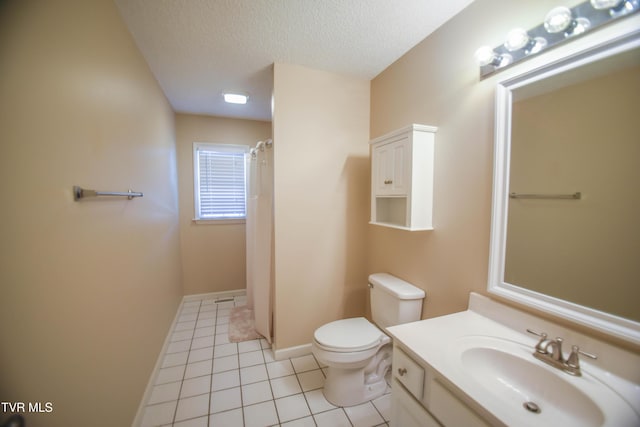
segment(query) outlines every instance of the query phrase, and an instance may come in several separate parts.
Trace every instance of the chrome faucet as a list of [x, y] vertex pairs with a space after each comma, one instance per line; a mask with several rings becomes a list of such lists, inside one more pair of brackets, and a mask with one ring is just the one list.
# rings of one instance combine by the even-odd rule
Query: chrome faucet
[[536, 345], [533, 356], [540, 360], [569, 374], [576, 376], [581, 376], [581, 370], [579, 360], [579, 353], [593, 359], [597, 359], [597, 356], [580, 350], [578, 346], [574, 345], [569, 356], [565, 361], [562, 350], [562, 345], [563, 339], [559, 337], [553, 340], [549, 339], [546, 333], [540, 333], [527, 329], [527, 332], [540, 337], [540, 339]]

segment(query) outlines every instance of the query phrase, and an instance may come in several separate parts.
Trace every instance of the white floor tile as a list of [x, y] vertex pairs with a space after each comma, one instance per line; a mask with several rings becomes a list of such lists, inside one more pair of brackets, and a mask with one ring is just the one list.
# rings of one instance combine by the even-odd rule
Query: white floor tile
[[313, 414], [328, 411], [337, 407], [332, 404], [325, 399], [322, 389], [318, 389], [310, 391], [304, 393], [307, 399], [307, 401]]
[[197, 321], [186, 321], [184, 322], [177, 322], [174, 331], [191, 331], [195, 328], [196, 322]]
[[185, 340], [189, 340], [191, 339], [193, 335], [193, 331], [189, 330], [185, 330], [183, 331], [178, 331], [173, 333], [170, 341], [173, 342]]
[[194, 312], [192, 313], [182, 313], [178, 318], [178, 322], [194, 321], [198, 318], [198, 314]]
[[291, 359], [295, 372], [299, 373], [314, 370], [316, 370], [320, 368], [313, 355], [307, 355], [301, 357], [293, 358]]
[[338, 408], [333, 410], [313, 415], [314, 418], [318, 427], [351, 427], [351, 423], [347, 417], [345, 413], [342, 408]]
[[313, 371], [309, 371], [297, 374], [299, 380], [303, 391], [308, 391], [322, 388], [324, 383], [324, 376], [321, 370], [319, 369]]
[[225, 344], [217, 345], [214, 348], [214, 358], [224, 357], [227, 356], [234, 355], [238, 353], [238, 345], [235, 343], [229, 343]]
[[194, 338], [192, 340], [191, 350], [198, 349], [208, 347], [213, 347], [214, 343], [214, 337], [215, 336], [211, 335], [209, 336]]
[[358, 406], [345, 407], [344, 409], [354, 427], [372, 427], [384, 423], [384, 419], [380, 415], [371, 402], [367, 402]]
[[239, 387], [217, 391], [211, 393], [210, 406], [210, 412], [215, 413], [229, 410], [242, 407], [241, 392]]
[[177, 400], [180, 390], [181, 386], [181, 382], [173, 382], [159, 385], [155, 385], [153, 388], [147, 404], [153, 404], [167, 402]]
[[289, 376], [281, 377], [270, 380], [274, 398], [279, 398], [292, 395], [297, 394], [302, 392], [302, 390], [296, 376], [294, 374]]
[[197, 349], [189, 351], [188, 359], [188, 363], [192, 363], [209, 359], [213, 359], [213, 347], [208, 347], [206, 348]]
[[200, 417], [198, 418], [193, 418], [189, 420], [183, 421], [178, 422], [173, 424], [173, 427], [207, 427], [207, 417]]
[[148, 427], [171, 423], [176, 409], [177, 401], [173, 401], [155, 405], [146, 406], [144, 410], [141, 425], [143, 427]]
[[183, 378], [185, 370], [185, 365], [180, 365], [182, 366], [177, 366], [173, 367], [160, 369], [157, 376], [155, 380], [155, 384], [161, 384], [178, 381], [181, 381]]
[[268, 376], [265, 364], [255, 365], [256, 366], [245, 367], [240, 369], [240, 375], [242, 385], [263, 381], [268, 380]]
[[226, 307], [224, 308], [219, 308], [217, 312], [219, 317], [229, 316], [231, 311], [231, 307]]
[[228, 337], [228, 333], [225, 327], [224, 332], [220, 332], [220, 330], [217, 330], [217, 332], [215, 336], [215, 343], [216, 347], [218, 345], [227, 344], [230, 342]]
[[164, 368], [186, 364], [189, 352], [184, 352], [174, 353], [165, 355], [163, 362], [161, 367]]
[[199, 311], [199, 307], [197, 306], [185, 306], [180, 310], [180, 314], [191, 313], [196, 313]]
[[216, 317], [216, 311], [200, 311], [198, 315], [198, 320], [214, 318]]
[[272, 351], [270, 348], [266, 348], [268, 349], [263, 349], [263, 356], [265, 360], [265, 363], [271, 363], [276, 361]]
[[243, 408], [245, 424], [245, 427], [261, 427], [273, 425], [277, 425], [279, 421], [273, 401], [267, 401], [259, 404], [247, 406]]
[[251, 405], [256, 403], [260, 403], [268, 400], [272, 400], [273, 398], [270, 385], [268, 381], [263, 381], [261, 382], [255, 383], [242, 386], [242, 401], [244, 405]]
[[180, 341], [172, 342], [167, 346], [166, 354], [176, 353], [181, 352], [188, 351], [190, 348], [191, 344], [191, 340], [184, 340]]
[[188, 364], [187, 363], [184, 375], [184, 379], [199, 377], [205, 375], [210, 375], [212, 372], [212, 365], [211, 360], [202, 361]]
[[184, 380], [180, 392], [180, 398], [189, 397], [209, 393], [211, 385], [211, 377], [208, 375], [198, 377]]
[[198, 396], [190, 397], [179, 400], [176, 412], [175, 421], [179, 421], [202, 416], [208, 414], [209, 406], [209, 394], [204, 394]]
[[267, 370], [270, 378], [275, 378], [294, 374], [294, 370], [290, 360], [286, 360], [278, 361], [267, 364]]
[[212, 386], [211, 390], [216, 391], [236, 387], [240, 386], [240, 381], [239, 370], [235, 369], [219, 373], [214, 373], [212, 377]]
[[281, 422], [284, 422], [311, 415], [310, 411], [303, 394], [298, 394], [296, 395], [276, 399], [275, 402], [279, 417]]
[[206, 327], [202, 327], [196, 328], [194, 333], [193, 338], [205, 337], [206, 336], [214, 336], [215, 334], [215, 327], [211, 326], [204, 326]]
[[213, 318], [207, 318], [205, 319], [199, 319], [196, 323], [196, 328], [207, 327], [211, 327], [215, 326], [215, 319]]
[[391, 393], [388, 393], [372, 401], [372, 402], [376, 408], [381, 414], [385, 421], [390, 421], [391, 411]]
[[260, 340], [248, 340], [250, 341], [239, 342], [238, 345], [238, 352], [240, 353], [244, 353], [246, 352], [262, 350], [261, 343], [260, 345]]
[[233, 369], [239, 369], [238, 361], [238, 357], [234, 355], [235, 356], [230, 356], [213, 359], [213, 373], [216, 373], [226, 371]]
[[310, 416], [303, 418], [287, 422], [281, 424], [281, 427], [315, 427], [316, 425], [314, 419]]
[[211, 303], [212, 304], [202, 304], [199, 310], [199, 312], [214, 311], [218, 310], [216, 305]]
[[207, 427], [208, 417], [204, 416], [205, 417], [201, 417], [184, 421], [174, 423], [172, 427]]
[[210, 422], [209, 427], [225, 427], [227, 426], [232, 427], [239, 426], [243, 426], [243, 412], [241, 408], [231, 410], [217, 413], [215, 413], [210, 415]]
[[260, 351], [256, 351], [244, 353], [239, 353], [239, 359], [240, 367], [244, 367], [256, 365], [261, 364], [265, 364], [264, 359], [261, 349]]

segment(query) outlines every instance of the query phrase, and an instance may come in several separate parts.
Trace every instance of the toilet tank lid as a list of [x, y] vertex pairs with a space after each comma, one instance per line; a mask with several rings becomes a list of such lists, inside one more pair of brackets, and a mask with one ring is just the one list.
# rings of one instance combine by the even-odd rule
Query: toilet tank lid
[[377, 286], [399, 299], [420, 299], [425, 298], [425, 291], [399, 278], [387, 273], [376, 273], [369, 276], [369, 283], [374, 286]]

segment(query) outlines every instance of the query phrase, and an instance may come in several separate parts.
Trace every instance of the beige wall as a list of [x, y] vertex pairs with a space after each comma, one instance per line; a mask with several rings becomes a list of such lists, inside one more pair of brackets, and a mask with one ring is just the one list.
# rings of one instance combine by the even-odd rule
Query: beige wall
[[637, 131], [637, 112], [640, 107], [640, 67], [635, 66], [548, 93], [513, 103], [510, 188], [517, 193], [569, 194], [580, 190], [582, 197], [580, 201], [510, 199], [504, 280], [536, 291], [640, 322], [640, 287], [636, 285], [640, 277], [640, 225], [640, 198], [632, 196], [638, 193], [640, 148]]
[[466, 309], [469, 291], [485, 292], [486, 287], [489, 244], [491, 205], [495, 77], [479, 82], [479, 71], [473, 56], [476, 49], [484, 44], [497, 46], [512, 27], [530, 28], [538, 24], [552, 7], [569, 2], [531, 0], [514, 2], [495, 0], [477, 0], [374, 79], [371, 86], [371, 138], [412, 123], [438, 126], [435, 144], [434, 232], [407, 232], [369, 225], [368, 271], [387, 271], [423, 288], [427, 295], [422, 317], [427, 318]]
[[[0, 401], [52, 402], [54, 411], [49, 414], [27, 414], [27, 426], [128, 426], [132, 421], [181, 296], [178, 230], [178, 214], [173, 113], [110, 0], [12, 1], [0, 3], [0, 197]], [[144, 192], [144, 198], [129, 201], [125, 199], [73, 201], [71, 188], [75, 184], [100, 190], [125, 191], [129, 188]]]
[[328, 321], [364, 314], [367, 288], [366, 253], [367, 241], [366, 230], [369, 213], [369, 159], [368, 155], [369, 119], [369, 81], [288, 64], [276, 64], [274, 70], [274, 115], [273, 119], [275, 183], [275, 348], [286, 348], [310, 343], [315, 329]]
[[271, 137], [271, 122], [181, 114], [176, 114], [176, 131], [180, 210], [180, 245], [183, 269], [183, 287], [186, 295], [229, 290], [242, 289], [246, 288], [245, 223], [195, 223], [194, 196], [193, 142], [225, 143], [254, 146], [258, 141]]

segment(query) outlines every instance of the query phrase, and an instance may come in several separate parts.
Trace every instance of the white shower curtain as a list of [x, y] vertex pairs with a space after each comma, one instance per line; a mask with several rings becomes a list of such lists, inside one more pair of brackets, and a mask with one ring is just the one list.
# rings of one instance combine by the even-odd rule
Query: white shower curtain
[[246, 230], [246, 268], [247, 290], [247, 306], [253, 310], [255, 319], [255, 331], [262, 335], [271, 343], [272, 329], [272, 264], [273, 210], [273, 149], [262, 143], [262, 147], [251, 151], [256, 155], [248, 154], [247, 159], [247, 172], [248, 176]]

